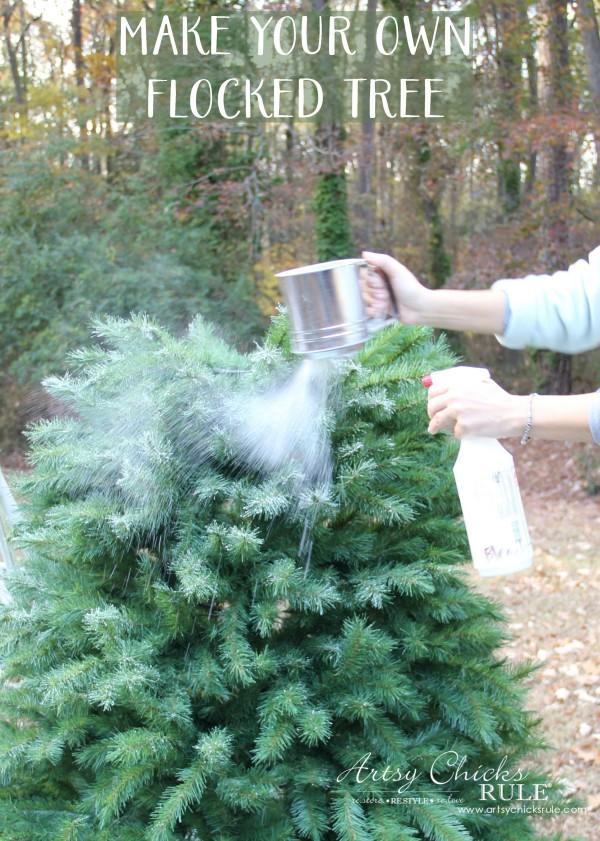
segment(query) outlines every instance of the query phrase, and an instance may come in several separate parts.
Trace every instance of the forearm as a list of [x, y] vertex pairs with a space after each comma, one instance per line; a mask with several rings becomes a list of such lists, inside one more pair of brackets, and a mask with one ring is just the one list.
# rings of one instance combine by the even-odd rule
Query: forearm
[[425, 290], [419, 304], [406, 320], [424, 325], [443, 329], [501, 335], [504, 328], [505, 296], [500, 290], [476, 290], [472, 291], [452, 290]]
[[[593, 438], [590, 423], [592, 408], [600, 398], [598, 392], [589, 394], [566, 396], [556, 396], [536, 395], [531, 399], [532, 439], [565, 440], [592, 442]], [[514, 396], [505, 419], [505, 437], [514, 437], [522, 435], [528, 421], [530, 408], [530, 396]]]

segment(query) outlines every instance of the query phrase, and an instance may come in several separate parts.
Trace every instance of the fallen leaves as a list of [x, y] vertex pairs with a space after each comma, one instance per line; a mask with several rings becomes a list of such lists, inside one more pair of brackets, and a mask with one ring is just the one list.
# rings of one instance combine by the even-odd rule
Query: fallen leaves
[[569, 790], [577, 793], [588, 806], [584, 811], [559, 817], [548, 831], [588, 841], [598, 841], [598, 811], [600, 807], [600, 609], [600, 499], [587, 496], [569, 484], [573, 478], [572, 468], [563, 464], [565, 454], [563, 444], [542, 447], [543, 454], [553, 455], [552, 459], [541, 458], [529, 447], [524, 459], [517, 450], [517, 468], [535, 552], [533, 569], [526, 578], [478, 580], [477, 584], [484, 592], [502, 603], [509, 620], [511, 639], [504, 652], [510, 661], [533, 660], [542, 666], [529, 680], [528, 707], [542, 718], [543, 729], [552, 749], [539, 757], [556, 779], [569, 780]]
[[561, 655], [565, 655], [580, 651], [585, 649], [585, 645], [578, 640], [573, 640], [562, 645], [556, 646], [554, 649], [555, 653]]
[[593, 812], [600, 808], [600, 794], [596, 794], [589, 797], [587, 801], [587, 805], [589, 810]]
[[586, 722], [582, 722], [579, 727], [579, 736], [585, 737], [589, 736], [592, 732], [592, 727]]
[[575, 747], [574, 750], [575, 755], [587, 764], [592, 764], [600, 762], [600, 747], [591, 743], [584, 743]]

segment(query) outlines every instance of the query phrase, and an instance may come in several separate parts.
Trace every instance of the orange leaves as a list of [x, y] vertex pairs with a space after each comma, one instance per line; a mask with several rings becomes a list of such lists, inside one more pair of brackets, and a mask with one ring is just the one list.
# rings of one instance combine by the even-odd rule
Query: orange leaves
[[86, 68], [90, 78], [92, 86], [98, 85], [104, 89], [110, 88], [111, 82], [116, 73], [116, 56], [97, 52], [86, 55]]

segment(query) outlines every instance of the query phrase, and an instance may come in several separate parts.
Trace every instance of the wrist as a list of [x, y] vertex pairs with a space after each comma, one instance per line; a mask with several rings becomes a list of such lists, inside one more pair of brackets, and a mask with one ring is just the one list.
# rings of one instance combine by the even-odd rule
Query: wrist
[[508, 402], [508, 408], [504, 418], [504, 424], [505, 430], [502, 437], [521, 437], [528, 423], [530, 410], [530, 395], [510, 395]]
[[435, 292], [421, 285], [412, 298], [410, 305], [403, 305], [399, 307], [399, 312], [400, 320], [407, 324], [416, 324], [426, 326], [433, 326], [429, 324], [429, 316], [433, 313], [434, 307], [434, 298]]

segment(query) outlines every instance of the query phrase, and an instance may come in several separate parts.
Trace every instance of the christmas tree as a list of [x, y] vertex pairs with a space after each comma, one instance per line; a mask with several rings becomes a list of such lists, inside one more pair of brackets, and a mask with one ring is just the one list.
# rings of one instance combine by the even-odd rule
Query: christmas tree
[[[13, 601], [2, 610], [0, 724], [0, 840], [5, 841], [172, 841], [176, 839], [372, 841], [422, 839], [434, 841], [522, 841], [535, 835], [526, 814], [486, 812], [478, 784], [459, 775], [451, 780], [452, 757], [466, 757], [467, 768], [515, 768], [539, 740], [523, 704], [522, 670], [511, 668], [496, 653], [504, 634], [497, 608], [470, 588], [458, 566], [468, 557], [451, 471], [457, 445], [447, 436], [428, 436], [421, 376], [452, 363], [444, 342], [425, 328], [397, 326], [381, 331], [358, 356], [342, 363], [330, 427], [334, 460], [332, 484], [306, 487], [299, 498], [290, 492], [292, 469], [261, 475], [233, 460], [226, 426], [219, 426], [218, 397], [292, 369], [284, 319], [279, 316], [263, 346], [244, 356], [225, 345], [205, 322], [195, 321], [184, 338], [178, 340], [141, 316], [128, 321], [108, 320], [97, 327], [99, 344], [73, 355], [71, 374], [47, 385], [72, 411], [30, 430], [32, 473], [24, 480], [25, 518], [19, 538], [26, 557], [8, 583]], [[434, 781], [430, 768], [445, 755], [449, 762]]]

